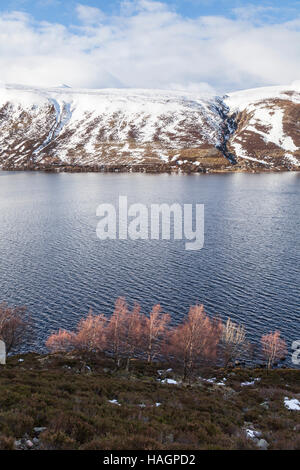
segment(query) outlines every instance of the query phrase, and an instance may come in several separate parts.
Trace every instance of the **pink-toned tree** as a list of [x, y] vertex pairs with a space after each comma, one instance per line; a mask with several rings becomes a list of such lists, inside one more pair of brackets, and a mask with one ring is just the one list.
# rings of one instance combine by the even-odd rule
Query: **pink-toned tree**
[[111, 351], [115, 359], [117, 365], [119, 368], [122, 355], [122, 346], [124, 343], [124, 339], [128, 314], [128, 307], [126, 302], [123, 297], [119, 297], [116, 301], [114, 311], [109, 321], [107, 329], [107, 341], [108, 347]]
[[71, 332], [64, 330], [60, 329], [57, 333], [54, 333], [49, 336], [45, 344], [47, 348], [48, 349], [52, 352], [66, 352], [71, 350], [75, 348], [75, 334]]
[[146, 355], [148, 364], [150, 363], [157, 357], [161, 354], [162, 350], [163, 343], [165, 339], [167, 332], [168, 326], [170, 322], [170, 315], [162, 312], [162, 308], [160, 304], [156, 304], [152, 309], [150, 313], [149, 317], [145, 317], [144, 324], [143, 332], [144, 342], [144, 348]]
[[167, 351], [172, 360], [180, 364], [183, 370], [183, 379], [185, 380], [191, 377], [196, 368], [203, 365], [215, 363], [217, 356], [218, 345], [220, 341], [222, 330], [222, 323], [217, 319], [210, 319], [205, 312], [203, 304], [190, 307], [188, 316], [183, 323], [172, 329], [169, 334]]
[[287, 351], [286, 342], [280, 338], [280, 331], [274, 331], [264, 335], [261, 338], [261, 345], [263, 357], [266, 359], [267, 365], [268, 370], [273, 366], [275, 362], [286, 357]]
[[91, 352], [103, 352], [107, 345], [107, 318], [102, 314], [97, 315], [93, 315], [92, 310], [90, 310], [86, 318], [81, 319], [77, 327], [77, 332], [74, 338], [74, 344], [75, 348], [82, 351]]
[[126, 369], [129, 370], [130, 362], [134, 357], [140, 357], [142, 352], [143, 341], [144, 321], [144, 317], [141, 313], [141, 308], [139, 304], [135, 303], [132, 311], [127, 313], [126, 317], [124, 318], [124, 322], [121, 331], [122, 332], [121, 337], [120, 345], [121, 355], [126, 358]]

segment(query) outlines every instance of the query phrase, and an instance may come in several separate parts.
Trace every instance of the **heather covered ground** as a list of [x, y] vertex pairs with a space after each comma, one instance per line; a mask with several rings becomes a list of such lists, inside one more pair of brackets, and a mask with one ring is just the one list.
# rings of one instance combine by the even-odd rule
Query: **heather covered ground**
[[143, 449], [147, 450], [162, 449], [170, 450], [189, 449], [300, 449], [300, 412], [297, 408], [297, 402], [300, 398], [300, 387], [299, 370], [285, 369], [268, 370], [264, 369], [231, 368], [226, 370], [221, 368], [200, 370], [188, 383], [181, 383], [181, 371], [171, 370], [166, 363], [149, 365], [141, 361], [132, 361], [129, 373], [123, 367], [117, 368], [115, 361], [102, 355], [73, 352], [47, 355], [29, 354], [9, 357], [7, 365], [0, 368], [0, 449], [91, 449], [118, 450]]

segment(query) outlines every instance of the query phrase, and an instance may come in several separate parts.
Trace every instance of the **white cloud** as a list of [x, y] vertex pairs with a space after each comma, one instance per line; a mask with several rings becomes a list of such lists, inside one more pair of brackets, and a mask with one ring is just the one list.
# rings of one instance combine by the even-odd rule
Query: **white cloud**
[[0, 80], [6, 82], [53, 86], [64, 82], [75, 87], [115, 87], [120, 86], [154, 88], [172, 88], [205, 91], [215, 90], [223, 92], [235, 89], [274, 84], [287, 84], [300, 78], [300, 18], [281, 23], [257, 23], [254, 7], [236, 11], [233, 19], [217, 16], [201, 17], [192, 19], [181, 16], [165, 4], [148, 0], [124, 1], [119, 16], [105, 16], [100, 9], [79, 4], [76, 9], [80, 22], [80, 26], [38, 22], [24, 13], [14, 12], [0, 15]]
[[272, 18], [272, 13], [276, 12], [278, 9], [274, 7], [259, 5], [261, 6], [253, 5], [250, 4], [243, 7], [238, 7], [233, 9], [233, 13], [235, 13], [236, 17], [241, 18], [239, 19], [251, 20], [256, 19], [261, 20], [266, 17]]
[[103, 12], [98, 8], [88, 6], [80, 4], [77, 4], [76, 9], [77, 14], [80, 21], [85, 24], [92, 25], [100, 24], [105, 20], [105, 16]]
[[202, 94], [215, 94], [215, 90], [212, 86], [207, 83], [203, 82], [187, 82], [183, 84], [181, 83], [171, 83], [168, 87], [170, 90], [185, 91]]

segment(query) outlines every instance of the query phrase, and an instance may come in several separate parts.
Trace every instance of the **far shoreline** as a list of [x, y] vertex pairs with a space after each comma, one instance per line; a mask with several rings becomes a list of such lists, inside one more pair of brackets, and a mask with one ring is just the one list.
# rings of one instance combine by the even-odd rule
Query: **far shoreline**
[[231, 174], [267, 174], [290, 173], [296, 173], [300, 172], [300, 167], [291, 169], [281, 168], [223, 168], [219, 169], [213, 168], [198, 168], [193, 171], [190, 169], [185, 169], [170, 167], [167, 165], [151, 166], [151, 167], [144, 165], [130, 166], [126, 165], [122, 166], [101, 166], [97, 167], [83, 166], [69, 166], [44, 167], [0, 168], [0, 172], [25, 172], [44, 173], [57, 174], [64, 173], [73, 174], [71, 173], [80, 174], [84, 173], [119, 174], [121, 173], [126, 174], [138, 173], [136, 174], [158, 174], [181, 175], [188, 175]]

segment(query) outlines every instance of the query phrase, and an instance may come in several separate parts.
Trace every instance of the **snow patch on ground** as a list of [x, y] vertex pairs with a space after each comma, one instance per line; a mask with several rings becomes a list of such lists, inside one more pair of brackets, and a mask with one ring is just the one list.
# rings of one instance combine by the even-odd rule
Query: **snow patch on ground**
[[216, 385], [223, 386], [227, 385], [226, 384], [225, 382], [228, 380], [225, 378], [224, 377], [221, 381], [216, 383]]
[[118, 406], [122, 406], [121, 405], [118, 401], [119, 400], [113, 399], [112, 400], [108, 400], [109, 403], [114, 404]]
[[169, 384], [178, 385], [178, 382], [176, 380], [168, 378], [161, 380], [161, 383], [165, 384]]
[[287, 153], [285, 155], [285, 159], [289, 161], [291, 163], [296, 166], [300, 166], [300, 161], [291, 154]]
[[199, 377], [200, 380], [207, 383], [214, 384], [220, 386], [225, 386], [226, 384], [227, 378], [225, 378], [225, 377], [218, 382], [216, 377], [208, 378], [208, 379], [201, 377]]
[[216, 378], [216, 377], [211, 378], [207, 379], [205, 378], [199, 377], [199, 379], [205, 382], [210, 383], [215, 383], [217, 379]]
[[285, 397], [284, 400], [284, 404], [287, 409], [291, 410], [295, 410], [300, 411], [300, 401], [297, 399], [296, 398], [290, 399], [287, 397]]
[[243, 382], [239, 385], [244, 386], [251, 386], [255, 384], [257, 382], [261, 381], [261, 378], [254, 378], [254, 379], [250, 381]]
[[171, 373], [173, 369], [171, 368], [164, 370], [158, 370], [157, 372], [160, 376], [164, 374]]

